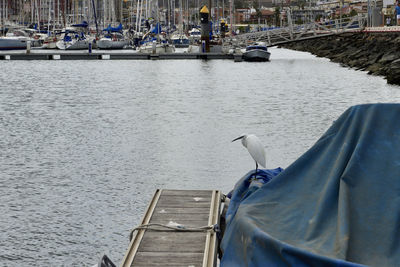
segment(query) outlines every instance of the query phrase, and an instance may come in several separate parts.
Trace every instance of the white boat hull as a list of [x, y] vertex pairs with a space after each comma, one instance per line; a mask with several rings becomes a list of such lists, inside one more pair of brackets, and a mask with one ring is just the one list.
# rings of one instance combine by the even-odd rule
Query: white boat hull
[[124, 47], [129, 45], [129, 41], [127, 40], [114, 41], [107, 38], [108, 39], [100, 39], [97, 43], [97, 47], [100, 49], [123, 49]]
[[89, 48], [89, 41], [87, 40], [74, 40], [70, 42], [66, 42], [61, 40], [56, 43], [57, 48], [63, 50], [84, 50]]
[[152, 54], [158, 54], [173, 53], [175, 52], [175, 48], [173, 46], [161, 44], [156, 44], [158, 45], [153, 44], [152, 45], [148, 45], [139, 47], [139, 53]]

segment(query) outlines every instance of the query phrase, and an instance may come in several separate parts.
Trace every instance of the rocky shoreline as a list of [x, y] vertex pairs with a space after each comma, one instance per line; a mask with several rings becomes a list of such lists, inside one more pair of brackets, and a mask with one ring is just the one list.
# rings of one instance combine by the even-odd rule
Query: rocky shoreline
[[351, 68], [368, 71], [368, 74], [379, 75], [384, 76], [389, 84], [393, 84], [400, 85], [400, 33], [363, 33], [347, 33], [339, 35], [306, 40], [282, 45], [280, 47], [301, 51], [309, 52], [319, 57], [325, 57], [331, 59], [331, 61], [340, 63]]

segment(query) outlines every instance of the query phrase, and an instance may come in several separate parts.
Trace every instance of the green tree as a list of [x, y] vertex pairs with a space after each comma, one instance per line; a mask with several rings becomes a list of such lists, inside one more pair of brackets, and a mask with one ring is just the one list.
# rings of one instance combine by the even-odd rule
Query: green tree
[[253, 7], [256, 11], [256, 16], [259, 20], [261, 17], [261, 9], [259, 0], [253, 0]]
[[275, 16], [275, 23], [276, 25], [280, 24], [280, 7], [275, 7], [274, 18]]
[[234, 0], [234, 3], [235, 9], [239, 9], [248, 8], [248, 4], [247, 6], [244, 1], [240, 0]]
[[356, 10], [352, 9], [350, 13], [350, 17], [357, 16], [357, 14], [358, 14]]

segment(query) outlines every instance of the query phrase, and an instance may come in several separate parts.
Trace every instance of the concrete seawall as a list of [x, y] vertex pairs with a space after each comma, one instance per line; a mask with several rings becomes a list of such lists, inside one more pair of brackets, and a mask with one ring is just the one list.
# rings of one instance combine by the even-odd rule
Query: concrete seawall
[[368, 71], [369, 74], [384, 76], [389, 84], [393, 84], [400, 85], [400, 32], [370, 33], [358, 32], [360, 33], [349, 33], [333, 36], [324, 37], [316, 39], [306, 40], [283, 45], [280, 47], [301, 51], [309, 52], [317, 56], [331, 59], [331, 61], [340, 63], [346, 66], [361, 70]]

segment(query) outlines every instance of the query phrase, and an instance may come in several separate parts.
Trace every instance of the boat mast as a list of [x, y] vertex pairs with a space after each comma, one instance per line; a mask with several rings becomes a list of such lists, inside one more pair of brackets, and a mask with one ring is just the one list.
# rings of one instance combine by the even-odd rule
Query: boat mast
[[220, 1], [216, 0], [216, 22], [215, 22], [218, 29], [219, 21], [219, 2]]
[[96, 34], [97, 36], [99, 32], [98, 31], [98, 25], [97, 20], [96, 9], [94, 0], [92, 0], [93, 10], [94, 17], [96, 29]]
[[60, 0], [57, 0], [57, 23], [54, 25], [58, 27], [55, 28], [59, 28], [61, 25], [61, 20], [60, 16], [61, 16], [60, 10], [61, 6]]
[[170, 5], [170, 0], [167, 0], [167, 13], [168, 25], [168, 29], [170, 29], [171, 23], [170, 24], [171, 20], [171, 16]]
[[49, 36], [50, 29], [51, 15], [51, 2], [52, 1], [48, 2], [48, 24], [47, 22], [48, 26], [48, 34]]
[[136, 3], [137, 7], [136, 5], [137, 12], [136, 10], [136, 16], [135, 31], [138, 32], [139, 30], [139, 14], [140, 0], [137, 0]]
[[[79, 14], [80, 18], [79, 23], [83, 22], [82, 21], [87, 19], [86, 15], [87, 15], [85, 11], [86, 9], [86, 2], [85, 0], [83, 1], [82, 2], [81, 10]], [[89, 22], [88, 20], [87, 22]], [[89, 29], [89, 26], [88, 27]]]
[[[37, 28], [40, 30], [40, 6], [38, 6], [38, 4], [37, 0], [35, 0], [36, 10], [36, 20], [38, 24], [37, 23]], [[40, 2], [39, 3], [40, 5]]]
[[112, 13], [111, 12], [112, 17], [112, 23], [115, 23], [116, 19], [116, 17], [115, 10], [116, 12], [115, 5], [115, 1], [113, 0], [111, 2], [112, 11], [111, 9]]
[[6, 0], [3, 0], [1, 4], [2, 4], [2, 8], [1, 12], [0, 16], [1, 14], [2, 29], [2, 34], [4, 35], [5, 30], [4, 19], [3, 12], [4, 14], [4, 1]]
[[134, 1], [132, 0], [131, 1], [130, 11], [129, 14], [130, 28], [133, 29], [133, 19], [132, 21], [133, 16], [133, 12], [134, 4], [133, 5]]
[[120, 14], [120, 23], [123, 23], [123, 0], [120, 0], [120, 10], [119, 8]]
[[182, 9], [183, 1], [181, 0], [179, 0], [180, 9], [179, 24], [179, 31], [178, 31], [181, 36], [183, 33], [183, 8]]
[[143, 1], [145, 0], [141, 0], [140, 10], [139, 23], [139, 33], [141, 30], [141, 24], [143, 9]]
[[17, 0], [19, 1], [14, 1], [16, 2], [15, 11], [17, 12], [18, 18], [17, 24], [22, 25], [20, 24], [25, 25], [23, 24], [24, 18], [24, 16], [25, 14], [23, 6], [24, 6], [22, 0]]
[[107, 27], [106, 26], [106, 2], [107, 1], [103, 0], [103, 28]]
[[74, 5], [74, 15], [75, 13], [74, 19], [74, 23], [79, 23], [79, 18], [78, 20], [79, 13], [79, 9], [78, 0], [75, 0]]
[[4, 19], [7, 19], [8, 22], [8, 1], [3, 3], [5, 4], [4, 7], [4, 12], [5, 16], [4, 14]]

